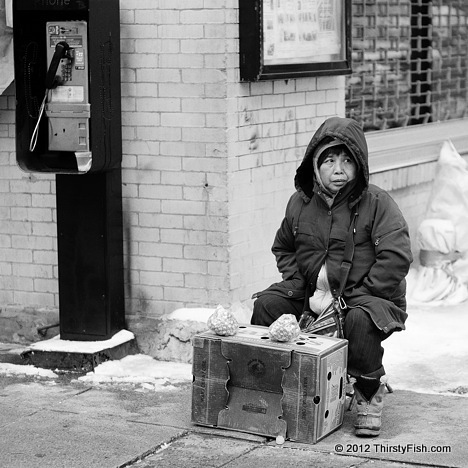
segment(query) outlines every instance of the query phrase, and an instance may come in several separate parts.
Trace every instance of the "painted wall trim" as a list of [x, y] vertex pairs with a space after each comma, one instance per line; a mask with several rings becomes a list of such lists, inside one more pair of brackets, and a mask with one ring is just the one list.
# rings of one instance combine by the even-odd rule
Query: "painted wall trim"
[[468, 118], [443, 122], [367, 133], [366, 136], [369, 148], [369, 156], [370, 173], [374, 174], [437, 161], [442, 144], [446, 140], [451, 140], [458, 152], [462, 155], [468, 155]]

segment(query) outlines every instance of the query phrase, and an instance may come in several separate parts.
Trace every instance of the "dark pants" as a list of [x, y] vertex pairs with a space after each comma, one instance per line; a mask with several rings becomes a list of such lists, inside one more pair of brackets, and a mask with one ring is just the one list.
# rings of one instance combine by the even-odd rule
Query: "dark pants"
[[[384, 350], [380, 343], [390, 335], [378, 329], [367, 312], [358, 308], [347, 310], [344, 325], [344, 334], [348, 342], [348, 374], [358, 379], [362, 377], [370, 379], [380, 379], [385, 373], [382, 363]], [[263, 294], [254, 301], [254, 306], [251, 324], [256, 325], [268, 326], [283, 314], [294, 314], [298, 320], [303, 312], [304, 300], [294, 300], [273, 294]]]

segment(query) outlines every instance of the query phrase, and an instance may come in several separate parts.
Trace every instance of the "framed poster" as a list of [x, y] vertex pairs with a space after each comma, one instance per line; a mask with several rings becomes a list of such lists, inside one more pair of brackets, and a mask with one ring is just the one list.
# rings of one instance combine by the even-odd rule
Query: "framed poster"
[[240, 67], [241, 81], [252, 81], [310, 76], [347, 74], [351, 73], [351, 0], [239, 0]]

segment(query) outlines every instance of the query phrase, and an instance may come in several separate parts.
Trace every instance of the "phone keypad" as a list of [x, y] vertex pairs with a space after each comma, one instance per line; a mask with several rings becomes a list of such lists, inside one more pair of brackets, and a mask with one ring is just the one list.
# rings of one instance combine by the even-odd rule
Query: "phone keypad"
[[68, 60], [62, 60], [61, 69], [61, 76], [63, 81], [71, 81], [72, 79], [72, 66], [71, 61], [67, 59]]

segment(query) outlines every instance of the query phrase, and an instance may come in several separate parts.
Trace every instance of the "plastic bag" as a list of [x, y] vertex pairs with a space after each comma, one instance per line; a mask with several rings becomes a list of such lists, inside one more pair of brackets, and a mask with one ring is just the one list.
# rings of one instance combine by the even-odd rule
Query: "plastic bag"
[[298, 323], [295, 316], [291, 314], [284, 314], [271, 324], [269, 328], [269, 335], [272, 340], [281, 342], [285, 342], [290, 341], [298, 337], [301, 331]]
[[237, 320], [231, 311], [227, 310], [222, 306], [218, 305], [215, 311], [208, 319], [207, 324], [210, 330], [214, 331], [217, 335], [226, 336], [232, 336], [236, 334], [239, 328], [239, 324]]

